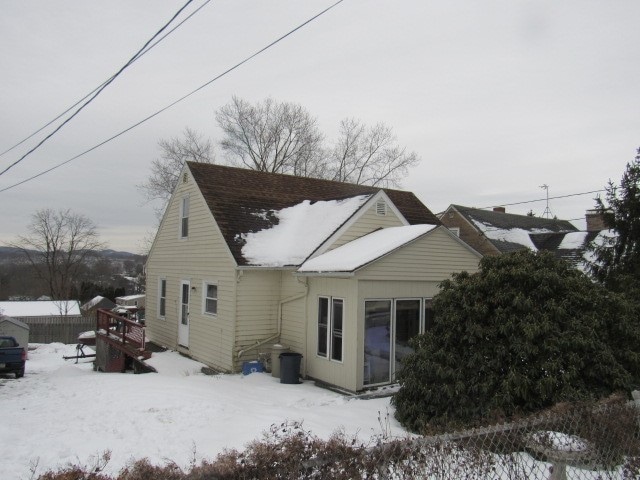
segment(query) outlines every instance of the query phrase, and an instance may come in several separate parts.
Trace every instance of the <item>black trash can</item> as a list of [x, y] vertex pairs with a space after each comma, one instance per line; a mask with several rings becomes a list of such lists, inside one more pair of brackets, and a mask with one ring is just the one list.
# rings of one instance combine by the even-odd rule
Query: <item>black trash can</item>
[[280, 383], [287, 384], [298, 384], [300, 375], [300, 367], [302, 355], [298, 353], [288, 352], [284, 352], [279, 355], [280, 363]]

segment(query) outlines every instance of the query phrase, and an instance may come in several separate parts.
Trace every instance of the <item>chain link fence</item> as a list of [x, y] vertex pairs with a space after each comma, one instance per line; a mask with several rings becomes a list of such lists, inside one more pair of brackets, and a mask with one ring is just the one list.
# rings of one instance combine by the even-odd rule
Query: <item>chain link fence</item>
[[640, 448], [639, 409], [636, 403], [617, 400], [598, 404], [582, 404], [560, 405], [542, 414], [492, 426], [439, 435], [400, 440], [378, 445], [371, 449], [371, 454], [382, 460], [375, 473], [378, 478], [483, 479], [551, 479], [555, 480], [574, 479], [640, 479]]

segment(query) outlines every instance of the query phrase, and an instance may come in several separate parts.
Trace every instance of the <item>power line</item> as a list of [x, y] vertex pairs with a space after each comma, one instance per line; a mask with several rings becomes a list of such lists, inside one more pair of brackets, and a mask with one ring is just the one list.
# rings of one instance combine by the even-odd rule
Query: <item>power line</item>
[[94, 146], [69, 159], [39, 173], [17, 183], [11, 185], [0, 190], [0, 194], [4, 192], [28, 182], [67, 164], [104, 145], [153, 118], [176, 105], [231, 72], [272, 47], [343, 2], [345, 0], [339, 0], [269, 44], [205, 83], [183, 96], [132, 125]]
[[[489, 210], [495, 208], [496, 206], [500, 206], [504, 207], [538, 202], [545, 201], [552, 199], [556, 199], [567, 198], [571, 197], [591, 194], [605, 192], [605, 189], [590, 191], [563, 195], [545, 198], [540, 199], [523, 201], [511, 203], [496, 203], [491, 206], [483, 207], [472, 207], [481, 210]], [[436, 214], [436, 216], [442, 215], [446, 212], [443, 211]], [[581, 220], [579, 218], [572, 220]]]
[[[11, 147], [0, 153], [0, 157], [13, 150], [40, 132], [70, 111], [115, 77], [112, 75], [111, 77], [95, 88], [64, 111], [44, 125]], [[161, 37], [154, 42], [136, 57], [132, 63], [134, 63], [151, 50], [168, 36], [176, 30], [208, 4], [212, 0], [205, 0], [205, 2], [180, 22]]]
[[137, 53], [109, 79], [85, 102], [70, 116], [44, 138], [17, 160], [0, 172], [0, 176], [15, 166], [36, 150], [68, 123], [86, 107], [110, 84], [127, 68], [132, 64], [151, 43], [157, 37], [170, 25], [193, 0], [188, 0], [173, 16], [167, 23], [150, 38]]
[[577, 193], [551, 197], [539, 199], [510, 203], [502, 203], [486, 207], [479, 207], [479, 209], [491, 209], [498, 205], [501, 206], [511, 206], [538, 202], [545, 201], [553, 199], [558, 199], [584, 195], [603, 192], [607, 190], [601, 189], [592, 191]]

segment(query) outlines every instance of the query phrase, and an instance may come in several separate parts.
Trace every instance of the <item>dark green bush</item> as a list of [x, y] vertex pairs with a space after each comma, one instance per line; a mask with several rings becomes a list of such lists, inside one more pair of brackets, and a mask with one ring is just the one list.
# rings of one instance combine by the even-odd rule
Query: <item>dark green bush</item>
[[621, 297], [592, 282], [587, 276], [550, 254], [522, 251], [512, 254], [482, 258], [478, 274], [459, 273], [443, 283], [441, 291], [434, 300], [435, 321], [431, 330], [413, 340], [414, 353], [404, 360], [404, 368], [399, 374], [400, 390], [393, 399], [398, 420], [412, 430], [470, 425], [496, 417], [500, 418], [540, 411], [559, 402], [602, 398], [616, 391], [628, 391], [638, 384], [640, 332], [632, 307]]

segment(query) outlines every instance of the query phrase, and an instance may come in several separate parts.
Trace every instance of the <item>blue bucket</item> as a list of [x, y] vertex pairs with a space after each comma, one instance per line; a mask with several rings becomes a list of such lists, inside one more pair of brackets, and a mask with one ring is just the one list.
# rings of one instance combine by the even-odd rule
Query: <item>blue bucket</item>
[[262, 362], [258, 361], [249, 361], [247, 362], [243, 362], [242, 371], [243, 375], [248, 375], [252, 373], [257, 373], [264, 372], [264, 366]]

